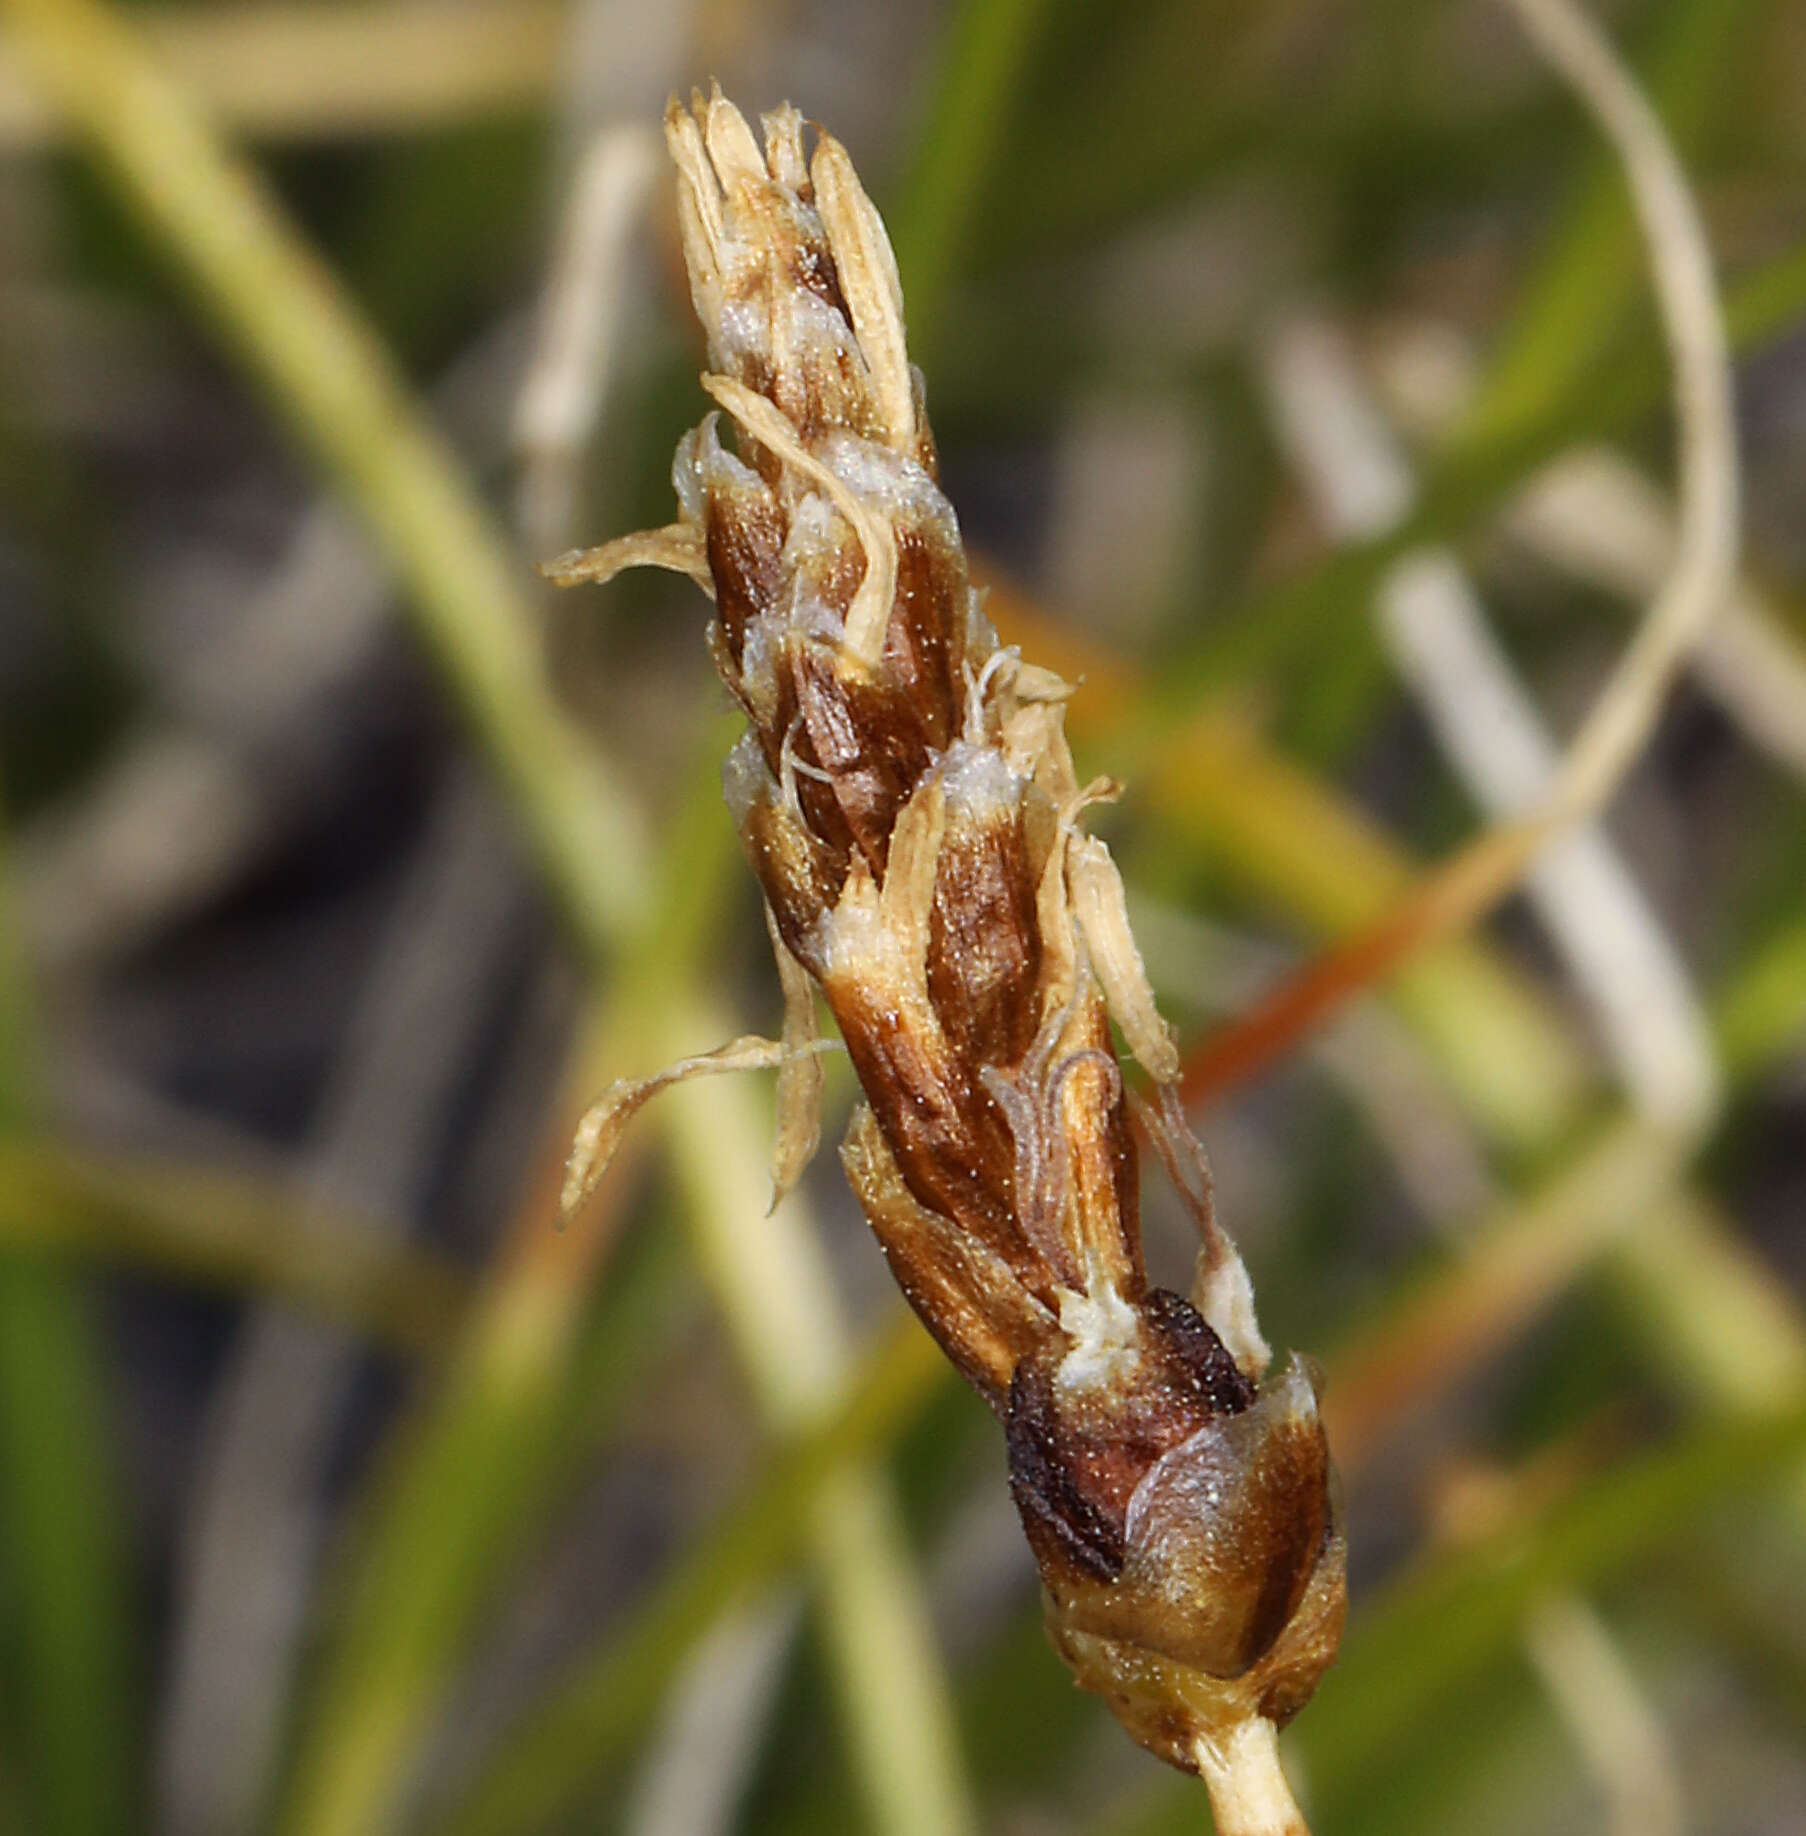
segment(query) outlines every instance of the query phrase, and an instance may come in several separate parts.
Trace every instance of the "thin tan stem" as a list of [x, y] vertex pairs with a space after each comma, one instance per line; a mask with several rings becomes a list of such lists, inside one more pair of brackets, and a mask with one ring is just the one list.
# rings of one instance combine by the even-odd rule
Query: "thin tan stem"
[[584, 455], [602, 418], [629, 310], [627, 250], [660, 170], [657, 138], [642, 124], [625, 122], [595, 133], [578, 162], [540, 304], [536, 352], [515, 404], [513, 441], [521, 463], [515, 516], [526, 552], [544, 554], [568, 546]]
[[[1597, 1021], [1610, 1058], [1643, 1114], [1687, 1131], [1700, 1129], [1718, 1106], [1720, 1083], [1706, 1023], [1681, 958], [1624, 862], [1598, 827], [1585, 822], [1532, 865], [1524, 890]], [[1380, 624], [1393, 663], [1415, 695], [1447, 759], [1479, 803], [1497, 817], [1521, 814], [1547, 793], [1558, 752], [1535, 702], [1494, 633], [1486, 607], [1452, 550], [1423, 547], [1395, 562], [1376, 589]], [[1358, 536], [1406, 514], [1416, 488], [1407, 461], [1365, 389], [1352, 351], [1330, 322], [1300, 317], [1271, 340], [1266, 368], [1279, 419], [1323, 518]], [[1642, 590], [1659, 591], [1672, 563], [1672, 541], [1664, 529]]]
[[1606, 1811], [1605, 1836], [1683, 1836], [1687, 1822], [1677, 1756], [1661, 1717], [1602, 1617], [1583, 1597], [1566, 1591], [1542, 1599], [1528, 1615], [1524, 1636], [1528, 1653]]
[[1692, 192], [1658, 116], [1592, 20], [1569, 0], [1509, 0], [1531, 37], [1588, 108], [1619, 154], [1646, 239], [1655, 289], [1672, 360], [1679, 439], [1679, 526], [1672, 570], [1611, 683], [1576, 738], [1544, 822], [1552, 829], [1600, 806], [1642, 743], [1672, 676], [1735, 580], [1738, 546], [1738, 475], [1727, 342], [1707, 243]]
[[1644, 231], [1655, 291], [1673, 364], [1679, 447], [1679, 515], [1672, 570], [1560, 765], [1545, 798], [1526, 815], [1488, 829], [1432, 873], [1377, 923], [1324, 955], [1225, 1032], [1207, 1040], [1186, 1062], [1182, 1088], [1192, 1102], [1268, 1062], [1310, 1028], [1426, 946], [1473, 925], [1512, 891], [1549, 843], [1606, 805], [1654, 725], [1673, 677], [1735, 585], [1738, 553], [1738, 474], [1727, 342], [1704, 231], [1684, 174], [1658, 117], [1599, 30], [1571, 0], [1504, 0], [1615, 146]]
[[1540, 50], [1588, 109], [1620, 157], [1646, 239], [1654, 287], [1673, 364], [1679, 442], [1680, 516], [1672, 570], [1621, 661], [1576, 737], [1542, 807], [1484, 837], [1434, 878], [1427, 892], [1441, 932], [1477, 918], [1511, 888], [1547, 841], [1603, 807], [1648, 736], [1671, 680], [1734, 584], [1738, 554], [1738, 473], [1727, 342], [1707, 241], [1692, 192], [1659, 118], [1597, 26], [1572, 0], [1507, 0]]
[[1259, 1715], [1241, 1722], [1223, 1742], [1200, 1739], [1194, 1752], [1210, 1795], [1218, 1836], [1310, 1836], [1308, 1826], [1292, 1795], [1279, 1758], [1275, 1724]]

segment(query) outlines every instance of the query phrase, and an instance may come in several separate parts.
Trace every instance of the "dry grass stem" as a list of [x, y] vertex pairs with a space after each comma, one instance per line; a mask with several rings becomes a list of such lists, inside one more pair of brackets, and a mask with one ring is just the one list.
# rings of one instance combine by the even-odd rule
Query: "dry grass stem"
[[521, 465], [515, 518], [529, 553], [568, 543], [580, 461], [599, 421], [622, 323], [626, 248], [658, 169], [656, 141], [643, 127], [634, 123], [597, 132], [578, 161], [571, 202], [560, 228], [542, 301], [537, 349], [515, 406], [513, 440]]
[[[1525, 891], [1596, 1017], [1608, 1051], [1642, 1115], [1683, 1132], [1698, 1131], [1716, 1110], [1721, 1091], [1709, 1030], [1679, 954], [1623, 862], [1600, 830], [1589, 822], [1555, 842], [1530, 867]], [[1455, 554], [1441, 549], [1413, 552], [1390, 568], [1378, 586], [1380, 626], [1394, 664], [1411, 687], [1447, 757], [1488, 814], [1517, 816], [1546, 796], [1557, 767], [1557, 749]], [[1370, 536], [1405, 514], [1416, 489], [1407, 462], [1363, 385], [1353, 354], [1331, 325], [1302, 319], [1282, 329], [1268, 348], [1268, 378], [1282, 428], [1325, 516], [1342, 534]]]
[[[1723, 1093], [1710, 1028], [1681, 955], [1620, 854], [1597, 824], [1584, 821], [1549, 844], [1528, 867], [1524, 889], [1594, 1015], [1609, 1060], [1643, 1116], [1685, 1134], [1700, 1135], [1717, 1112]], [[1412, 556], [1390, 575], [1382, 591], [1382, 618], [1389, 644], [1457, 773], [1489, 813], [1507, 814], [1533, 803], [1552, 779], [1556, 748], [1471, 585], [1451, 554]]]
[[719, 1836], [734, 1829], [737, 1810], [781, 1685], [783, 1665], [801, 1619], [801, 1601], [794, 1590], [764, 1598], [723, 1618], [697, 1645], [676, 1681], [649, 1752], [631, 1792], [623, 1819], [624, 1836]]
[[1445, 927], [1456, 910], [1465, 922], [1504, 891], [1547, 839], [1603, 806], [1643, 743], [1676, 671], [1730, 592], [1738, 557], [1738, 472], [1727, 340], [1707, 241], [1693, 195], [1659, 118], [1603, 35], [1571, 0], [1508, 0], [1546, 57], [1582, 100], [1619, 153], [1647, 243], [1655, 290], [1673, 363], [1679, 446], [1680, 510], [1673, 565], [1630, 646], [1572, 743], [1545, 803], [1527, 818], [1483, 840], [1439, 875]]
[[1566, 753], [1546, 797], [1528, 814], [1489, 830], [1431, 874], [1380, 922], [1320, 958], [1226, 1032], [1205, 1042], [1184, 1068], [1187, 1094], [1201, 1095], [1266, 1063], [1329, 1013], [1429, 943], [1473, 924], [1514, 888], [1549, 841], [1602, 809], [1646, 738], [1674, 676], [1734, 584], [1738, 549], [1738, 473], [1727, 344], [1707, 243], [1691, 193], [1659, 120], [1604, 38], [1568, 0], [1509, 0], [1546, 56], [1594, 115], [1621, 159], [1645, 235], [1658, 303], [1672, 358], [1679, 441], [1679, 514], [1673, 566], [1622, 659]]
[[1601, 806], [1642, 744], [1676, 670], [1730, 591], [1739, 557], [1738, 470], [1728, 346], [1707, 238], [1691, 190], [1661, 122], [1607, 40], [1571, 0], [1508, 0], [1548, 59], [1586, 104], [1620, 156], [1646, 240], [1657, 299], [1672, 360], [1679, 445], [1679, 515], [1673, 567], [1623, 660], [1573, 743], [1544, 815], [1531, 825], [1550, 832]]
[[1606, 1805], [1609, 1836], [1681, 1836], [1687, 1825], [1676, 1755], [1654, 1708], [1600, 1616], [1584, 1599], [1570, 1593], [1546, 1597], [1527, 1616], [1525, 1646]]
[[[732, 1062], [794, 1063], [818, 987], [846, 1044], [865, 1097], [841, 1151], [849, 1178], [907, 1299], [1004, 1426], [1016, 1505], [1043, 1575], [1049, 1632], [1081, 1684], [1104, 1695], [1137, 1741], [1210, 1784], [1224, 1829], [1269, 1829], [1282, 1782], [1270, 1736], [1306, 1702], [1337, 1644], [1344, 1608], [1344, 1554], [1311, 1372], [1294, 1358], [1270, 1373], [1245, 1270], [1210, 1206], [1208, 1171], [1172, 1095], [1178, 1053], [1155, 1007], [1109, 852], [1079, 827], [1082, 811], [1117, 787], [1077, 782], [1062, 728], [1067, 685], [999, 644], [972, 588], [953, 510], [939, 489], [921, 376], [907, 363], [901, 294], [885, 231], [838, 144], [785, 107], [764, 118], [764, 147], [720, 93], [667, 114], [692, 292], [710, 342], [704, 386], [734, 422], [737, 452], [713, 415], [681, 443], [673, 472], [681, 518], [640, 549], [619, 544], [557, 563], [555, 578], [603, 577], [627, 561], [706, 561], [715, 608], [709, 644], [749, 727], [725, 767], [728, 804], [768, 904], [786, 991], [788, 1048], [749, 1040], [607, 1095], [574, 1164], [573, 1197], [585, 1188], [589, 1155], [654, 1087]], [[1143, 1120], [1196, 1217], [1203, 1246], [1190, 1299], [1150, 1286], [1141, 1259], [1136, 1158], [1111, 1020], [1160, 1093]], [[776, 1161], [792, 1176], [813, 1126], [811, 1092], [792, 1084]]]
[[[1545, 561], [1599, 588], [1631, 598], [1655, 592], [1673, 562], [1673, 512], [1662, 491], [1624, 456], [1606, 448], [1584, 448], [1564, 456], [1533, 481], [1508, 512], [1507, 528], [1512, 537]], [[1798, 777], [1806, 778], [1806, 650], [1754, 586], [1743, 580], [1707, 629], [1691, 661], [1695, 678], [1756, 746]]]

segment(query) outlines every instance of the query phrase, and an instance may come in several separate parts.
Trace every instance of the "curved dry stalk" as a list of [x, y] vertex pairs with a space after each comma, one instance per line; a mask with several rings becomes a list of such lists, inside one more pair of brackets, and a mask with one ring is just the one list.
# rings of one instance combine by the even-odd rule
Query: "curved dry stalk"
[[[1641, 1112], [1681, 1133], [1701, 1133], [1720, 1101], [1721, 1088], [1709, 1030], [1683, 961], [1627, 866], [1596, 823], [1587, 822], [1548, 847], [1530, 867], [1524, 891], [1593, 1014], [1607, 1052]], [[1396, 669], [1410, 687], [1445, 757], [1485, 811], [1495, 818], [1517, 815], [1545, 795], [1559, 755], [1540, 713], [1492, 630], [1486, 609], [1454, 552], [1426, 547], [1399, 558], [1377, 586], [1379, 625]], [[1331, 324], [1306, 316], [1282, 328], [1270, 342], [1265, 365], [1277, 420], [1325, 520], [1340, 532], [1359, 536], [1402, 519], [1416, 490], [1408, 463], [1364, 387], [1351, 349]], [[1650, 591], [1659, 589], [1669, 565], [1666, 534], [1651, 555]]]
[[1513, 889], [1547, 843], [1603, 808], [1646, 739], [1676, 672], [1735, 582], [1738, 547], [1738, 474], [1727, 341], [1705, 233], [1685, 177], [1658, 118], [1606, 40], [1571, 0], [1506, 0], [1612, 142], [1623, 164], [1648, 246], [1653, 282], [1674, 367], [1674, 398], [1679, 440], [1679, 518], [1672, 569], [1615, 671], [1571, 744], [1545, 798], [1531, 813], [1488, 830], [1423, 880], [1402, 903], [1369, 929], [1325, 954], [1229, 1029], [1207, 1040], [1185, 1063], [1184, 1090], [1194, 1100], [1263, 1065], [1353, 994], [1377, 981], [1423, 945], [1473, 924]]
[[[1559, 457], [1532, 481], [1508, 514], [1508, 533], [1543, 560], [1573, 577], [1627, 599], [1642, 599], [1658, 589], [1672, 562], [1672, 510], [1665, 493], [1626, 455], [1605, 446], [1586, 446]], [[1745, 576], [1707, 630], [1692, 660], [1693, 676], [1752, 745], [1798, 779], [1806, 780], [1806, 647], [1759, 588]]]
[[1585, 103], [1620, 155], [1648, 246], [1654, 286], [1673, 363], [1679, 450], [1679, 523], [1672, 571], [1622, 661], [1574, 742], [1545, 810], [1524, 825], [1548, 834], [1601, 807], [1644, 741], [1675, 671], [1730, 590], [1737, 566], [1739, 487], [1728, 346], [1707, 240], [1692, 192], [1659, 118], [1606, 39], [1572, 0], [1509, 0], [1539, 47]]

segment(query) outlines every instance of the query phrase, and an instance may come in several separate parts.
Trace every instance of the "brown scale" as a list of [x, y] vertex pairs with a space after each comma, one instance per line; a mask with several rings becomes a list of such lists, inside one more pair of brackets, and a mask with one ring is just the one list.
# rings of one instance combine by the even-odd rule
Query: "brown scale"
[[805, 730], [815, 761], [827, 772], [841, 815], [875, 875], [882, 877], [897, 816], [932, 763], [933, 751], [927, 724], [918, 710], [882, 685], [847, 675], [824, 649], [809, 645], [794, 652], [794, 678]]
[[846, 855], [817, 840], [807, 827], [777, 803], [765, 798], [752, 804], [740, 828], [741, 845], [770, 905], [781, 938], [789, 952], [815, 974], [819, 968], [814, 949], [814, 930], [823, 911], [831, 907], [845, 878]]
[[887, 632], [885, 673], [899, 697], [919, 711], [930, 747], [944, 751], [958, 732], [963, 697], [958, 646], [968, 588], [964, 569], [956, 559], [937, 553], [929, 533], [903, 525], [897, 532], [898, 563], [896, 597]]
[[1093, 1578], [1113, 1581], [1123, 1569], [1125, 1521], [1131, 1494], [1154, 1462], [1221, 1414], [1236, 1413], [1253, 1403], [1254, 1387], [1189, 1303], [1169, 1292], [1154, 1289], [1138, 1307], [1145, 1370], [1135, 1390], [1083, 1408], [1063, 1401], [1057, 1381], [1060, 1346], [1043, 1346], [1017, 1366], [1010, 1392], [1008, 1430], [1013, 1486], [1032, 1543], [1043, 1561], [1070, 1560]]
[[950, 807], [939, 859], [926, 960], [928, 992], [953, 1049], [966, 1061], [1018, 1065], [1032, 1044], [1039, 1022], [1038, 982], [1043, 954], [1035, 910], [1035, 891], [1042, 865], [1031, 857], [1020, 805], [1006, 821], [966, 819], [962, 810]]
[[726, 641], [727, 653], [736, 669], [742, 664], [747, 626], [775, 601], [780, 581], [780, 558], [786, 526], [768, 486], [762, 490], [743, 484], [731, 490], [711, 483], [711, 512], [706, 521], [707, 561], [716, 592], [716, 621]]
[[900, 1026], [883, 1004], [867, 1005], [861, 991], [829, 989], [829, 1004], [886, 1143], [910, 1192], [920, 1203], [973, 1234], [1028, 1278], [1034, 1263], [1023, 1247], [1013, 1202], [1014, 1149], [1006, 1125], [995, 1104], [957, 1060], [931, 1055], [918, 1035]]

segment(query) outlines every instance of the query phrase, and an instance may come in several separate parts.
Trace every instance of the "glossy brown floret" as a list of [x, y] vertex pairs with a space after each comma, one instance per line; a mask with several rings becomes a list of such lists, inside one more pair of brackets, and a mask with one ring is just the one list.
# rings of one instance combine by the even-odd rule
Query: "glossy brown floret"
[[[1240, 1260], [1212, 1216], [1195, 1147], [1170, 1099], [1146, 1110], [1150, 1131], [1196, 1205], [1204, 1246], [1191, 1299], [1149, 1287], [1139, 1244], [1137, 1162], [1111, 1019], [1158, 1088], [1172, 1084], [1177, 1056], [1147, 988], [1108, 851], [1079, 827], [1083, 807], [1114, 788], [1078, 786], [1062, 730], [1065, 685], [1000, 647], [969, 582], [955, 515], [938, 487], [920, 377], [907, 362], [897, 276], [883, 228], [839, 144], [820, 132], [810, 153], [793, 109], [766, 117], [763, 147], [720, 95], [668, 114], [693, 294], [710, 342], [705, 386], [735, 426], [731, 452], [713, 414], [679, 447], [676, 525], [553, 564], [554, 577], [598, 579], [645, 561], [691, 572], [714, 594], [711, 653], [748, 726], [725, 766], [726, 799], [773, 918], [789, 1013], [784, 1048], [745, 1041], [684, 1069], [794, 1062], [820, 989], [865, 1094], [841, 1152], [848, 1177], [909, 1304], [1004, 1424], [1014, 1496], [1045, 1583], [1050, 1631], [1081, 1684], [1104, 1694], [1137, 1739], [1177, 1765], [1205, 1772], [1252, 1718], [1280, 1724], [1305, 1700], [1333, 1654], [1341, 1623], [1344, 1555], [1310, 1373], [1290, 1360], [1272, 1377]], [[621, 1120], [657, 1082], [613, 1091], [587, 1124], [570, 1191], [580, 1197]], [[797, 1141], [814, 1141], [809, 1078], [787, 1088], [778, 1161], [794, 1178]]]

